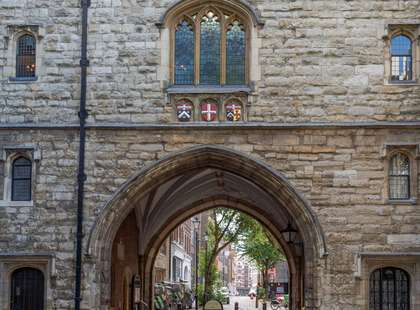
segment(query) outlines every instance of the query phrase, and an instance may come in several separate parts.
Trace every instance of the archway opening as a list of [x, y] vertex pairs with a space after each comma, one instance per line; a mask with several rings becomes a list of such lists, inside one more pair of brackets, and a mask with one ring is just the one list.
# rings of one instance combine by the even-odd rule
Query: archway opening
[[[185, 309], [201, 309], [208, 300], [216, 300], [224, 304], [224, 309], [234, 309], [234, 303], [238, 303], [241, 309], [255, 309], [256, 303], [261, 307], [263, 302], [271, 303], [275, 309], [285, 309], [289, 303], [289, 271], [287, 259], [278, 241], [265, 226], [246, 213], [228, 208], [213, 208], [193, 216], [176, 227], [162, 243], [154, 261], [154, 310], [174, 309], [178, 307]], [[282, 235], [286, 237], [290, 243], [295, 242], [296, 232], [293, 228], [289, 231], [283, 231]]]
[[[119, 241], [116, 237], [126, 224], [122, 224], [129, 218], [136, 224], [131, 234], [137, 237], [137, 273], [141, 282], [139, 293], [141, 302], [153, 307], [154, 280], [157, 276], [164, 277], [162, 270], [153, 271], [155, 259], [165, 239], [178, 225], [197, 214], [216, 207], [230, 208], [246, 213], [265, 226], [275, 238], [286, 256], [289, 268], [290, 280], [291, 310], [304, 306], [309, 307], [316, 303], [316, 270], [319, 258], [326, 254], [325, 242], [321, 227], [306, 201], [281, 174], [262, 163], [237, 152], [223, 148], [210, 146], [200, 146], [170, 156], [144, 169], [126, 183], [105, 207], [91, 232], [88, 243], [88, 253], [96, 262], [95, 266], [103, 277], [99, 280], [102, 286], [101, 295], [104, 305], [108, 305], [111, 288], [111, 265], [114, 264], [111, 253]], [[290, 226], [296, 230], [295, 242], [289, 244], [280, 233]]]

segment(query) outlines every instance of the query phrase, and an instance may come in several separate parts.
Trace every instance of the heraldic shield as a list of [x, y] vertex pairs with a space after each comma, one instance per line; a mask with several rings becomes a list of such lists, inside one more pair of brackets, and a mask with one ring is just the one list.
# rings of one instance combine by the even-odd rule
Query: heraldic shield
[[184, 102], [176, 104], [176, 111], [178, 120], [182, 122], [187, 122], [191, 120], [192, 116], [192, 104], [186, 101], [184, 101]]
[[235, 122], [236, 121], [240, 121], [241, 119], [242, 106], [238, 103], [227, 103], [225, 107], [226, 115], [226, 119], [229, 121]]
[[203, 121], [209, 122], [214, 121], [216, 120], [217, 110], [217, 104], [213, 102], [204, 102], [200, 104], [201, 110], [201, 117]]

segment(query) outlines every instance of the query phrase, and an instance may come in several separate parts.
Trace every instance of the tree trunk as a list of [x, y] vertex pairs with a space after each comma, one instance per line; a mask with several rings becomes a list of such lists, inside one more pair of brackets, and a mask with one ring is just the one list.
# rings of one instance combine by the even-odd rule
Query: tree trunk
[[263, 279], [263, 287], [265, 290], [266, 299], [268, 296], [269, 288], [268, 273], [268, 269], [264, 269], [262, 273]]

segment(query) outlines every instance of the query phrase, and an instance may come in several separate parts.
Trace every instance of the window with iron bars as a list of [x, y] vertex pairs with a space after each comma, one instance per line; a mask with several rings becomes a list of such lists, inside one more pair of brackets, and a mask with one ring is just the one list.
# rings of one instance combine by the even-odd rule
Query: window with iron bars
[[30, 79], [35, 77], [36, 65], [36, 41], [34, 36], [29, 34], [24, 34], [17, 40], [16, 57], [16, 78], [25, 79]]
[[406, 200], [410, 198], [410, 162], [409, 157], [401, 153], [398, 153], [391, 157], [390, 161], [389, 178], [389, 199], [394, 200]]

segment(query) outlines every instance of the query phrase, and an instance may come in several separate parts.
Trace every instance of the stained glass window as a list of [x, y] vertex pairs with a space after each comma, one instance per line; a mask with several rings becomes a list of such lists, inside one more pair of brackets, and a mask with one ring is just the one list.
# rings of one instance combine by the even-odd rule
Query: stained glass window
[[35, 70], [36, 66], [35, 63], [36, 49], [36, 45], [35, 38], [31, 35], [23, 35], [17, 40], [16, 59], [16, 77], [25, 78], [35, 77]]
[[206, 84], [215, 85], [220, 84], [220, 65], [221, 61], [220, 46], [221, 33], [219, 17], [214, 12], [210, 11], [205, 15], [203, 16], [201, 22], [200, 45], [200, 84]]
[[408, 310], [410, 305], [410, 292], [409, 275], [404, 270], [390, 267], [376, 269], [370, 276], [369, 285], [369, 310]]
[[412, 80], [412, 42], [407, 36], [399, 35], [392, 38], [391, 43], [391, 72], [392, 70], [391, 80], [397, 81], [400, 80]]
[[15, 160], [12, 165], [12, 201], [31, 201], [31, 185], [32, 165], [31, 161], [23, 157], [20, 157]]
[[390, 161], [389, 178], [389, 198], [398, 200], [401, 199], [409, 199], [410, 193], [410, 166], [409, 159], [405, 154], [397, 153], [392, 157]]
[[183, 20], [178, 26], [175, 33], [175, 84], [194, 84], [194, 32], [192, 27], [189, 22]]
[[245, 34], [244, 27], [239, 21], [235, 21], [229, 25], [227, 30], [226, 37], [226, 84], [231, 85], [245, 84]]

